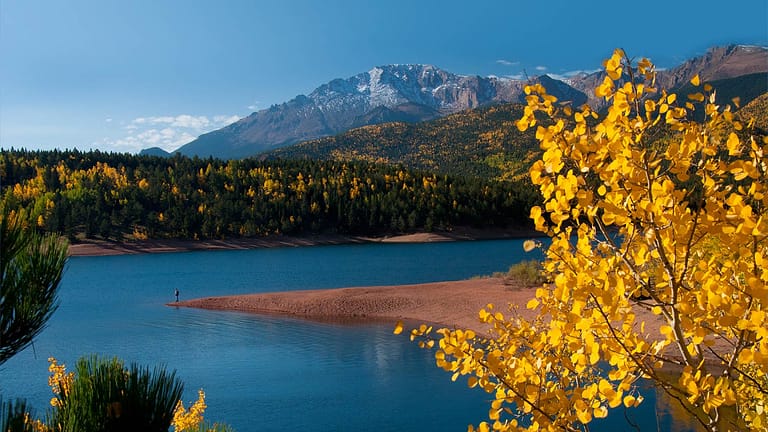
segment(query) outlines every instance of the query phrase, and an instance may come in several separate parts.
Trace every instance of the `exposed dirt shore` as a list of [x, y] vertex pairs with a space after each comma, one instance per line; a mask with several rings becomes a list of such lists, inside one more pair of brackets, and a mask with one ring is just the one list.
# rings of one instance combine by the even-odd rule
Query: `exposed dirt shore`
[[499, 229], [495, 230], [485, 229], [458, 228], [451, 231], [446, 231], [427, 233], [419, 233], [381, 237], [350, 236], [344, 235], [273, 236], [266, 237], [223, 240], [152, 240], [117, 242], [100, 241], [96, 240], [69, 245], [69, 256], [97, 256], [148, 253], [154, 253], [207, 250], [246, 249], [284, 247], [295, 247], [321, 245], [367, 243], [417, 243], [450, 241], [515, 238], [531, 238], [541, 236], [541, 234], [531, 230], [507, 229]]
[[203, 298], [168, 304], [172, 306], [286, 315], [317, 320], [349, 321], [354, 320], [387, 320], [394, 324], [397, 319], [413, 323], [431, 323], [449, 327], [470, 328], [483, 332], [478, 319], [478, 311], [489, 303], [493, 303], [499, 311], [507, 312], [507, 305], [519, 305], [519, 313], [530, 318], [531, 313], [524, 305], [535, 295], [535, 289], [524, 288], [499, 278], [484, 278], [469, 280], [394, 286], [346, 288], [322, 290], [297, 291]]

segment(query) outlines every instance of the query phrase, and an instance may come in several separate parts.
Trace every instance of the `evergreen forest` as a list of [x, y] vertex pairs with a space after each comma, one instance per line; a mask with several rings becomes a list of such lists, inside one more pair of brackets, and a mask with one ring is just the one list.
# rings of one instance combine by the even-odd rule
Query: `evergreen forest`
[[397, 166], [358, 161], [277, 160], [272, 161], [200, 159], [177, 155], [170, 158], [113, 153], [69, 151], [29, 151], [12, 149], [0, 152], [1, 194], [6, 211], [15, 211], [43, 231], [65, 234], [72, 242], [93, 239], [117, 240], [174, 238], [183, 239], [225, 239], [283, 234], [298, 235], [329, 233], [356, 235], [382, 235], [418, 231], [449, 230], [455, 226], [498, 227], [520, 226], [527, 223], [530, 208], [538, 202], [538, 194], [527, 180], [505, 181], [422, 172]]

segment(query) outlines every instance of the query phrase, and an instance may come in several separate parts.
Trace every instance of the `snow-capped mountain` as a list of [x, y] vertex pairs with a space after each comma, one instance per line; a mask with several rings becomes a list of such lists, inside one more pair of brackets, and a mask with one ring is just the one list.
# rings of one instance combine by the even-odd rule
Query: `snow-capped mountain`
[[[336, 79], [320, 86], [308, 95], [300, 95], [285, 103], [256, 112], [224, 128], [204, 135], [178, 149], [182, 154], [228, 158], [244, 157], [274, 148], [302, 141], [335, 134], [360, 126], [395, 121], [413, 122], [427, 120], [460, 111], [494, 103], [521, 101], [525, 82], [504, 78], [457, 75], [431, 65], [409, 64], [380, 66], [346, 79]], [[560, 82], [543, 75], [535, 79], [546, 83], [559, 98], [583, 103], [587, 99], [584, 94]]]
[[[241, 158], [302, 141], [338, 134], [354, 127], [395, 121], [418, 122], [486, 105], [507, 102], [522, 102], [524, 98], [523, 89], [527, 82], [540, 82], [561, 101], [570, 101], [576, 106], [589, 101], [593, 108], [600, 109], [604, 102], [594, 98], [594, 89], [603, 80], [603, 73], [582, 74], [563, 81], [543, 75], [524, 81], [505, 78], [457, 75], [431, 65], [407, 64], [381, 66], [345, 79], [336, 79], [320, 86], [308, 95], [300, 95], [289, 101], [254, 113], [221, 129], [205, 134], [178, 149], [182, 154], [225, 158]], [[733, 45], [711, 49], [704, 55], [691, 59], [676, 67], [659, 73], [658, 80], [663, 88], [673, 89], [685, 84], [697, 73], [706, 81], [768, 72], [768, 48], [752, 46]]]

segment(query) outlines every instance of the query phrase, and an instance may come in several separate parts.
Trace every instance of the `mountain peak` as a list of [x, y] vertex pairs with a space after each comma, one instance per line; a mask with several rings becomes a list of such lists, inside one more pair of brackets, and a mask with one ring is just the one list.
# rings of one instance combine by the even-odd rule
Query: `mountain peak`
[[[254, 113], [222, 129], [204, 135], [177, 150], [186, 155], [211, 156], [225, 158], [239, 158], [255, 155], [264, 151], [306, 140], [337, 134], [354, 127], [394, 120], [415, 122], [492, 104], [524, 101], [524, 81], [505, 78], [473, 76], [454, 74], [431, 64], [388, 64], [374, 67], [369, 70], [347, 78], [338, 78], [321, 85], [306, 96], [300, 95], [289, 101]], [[686, 84], [696, 74], [708, 81], [723, 79], [768, 71], [768, 51], [766, 47], [742, 45], [711, 48], [706, 54], [687, 61], [677, 67], [659, 72], [657, 80], [662, 88], [674, 89]], [[575, 106], [587, 101], [597, 110], [606, 102], [594, 97], [594, 88], [602, 82], [603, 72], [575, 75], [565, 81], [546, 75], [531, 77], [526, 81], [541, 82], [559, 101], [571, 101]]]
[[[254, 113], [222, 129], [204, 135], [179, 149], [183, 154], [232, 158], [251, 156], [264, 151], [305, 140], [313, 139], [344, 132], [350, 128], [390, 120], [416, 122], [486, 105], [521, 100], [523, 87], [519, 81], [454, 74], [431, 64], [389, 64], [374, 67], [368, 71], [344, 79], [338, 78], [321, 85], [306, 96], [300, 95], [289, 101]], [[559, 97], [579, 93], [566, 85], [562, 85], [570, 91], [555, 94]]]
[[374, 73], [374, 71], [395, 73], [413, 75], [435, 71], [446, 72], [442, 69], [432, 64], [420, 64], [416, 63], [406, 64], [400, 64], [396, 63], [394, 64], [388, 64], [375, 66], [368, 72], [369, 74]]

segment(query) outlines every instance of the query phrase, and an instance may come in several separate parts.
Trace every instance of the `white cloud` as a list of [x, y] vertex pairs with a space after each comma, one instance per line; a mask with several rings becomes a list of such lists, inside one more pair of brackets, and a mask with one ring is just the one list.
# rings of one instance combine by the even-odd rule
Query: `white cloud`
[[538, 71], [542, 71], [542, 72], [547, 70], [548, 68], [545, 66], [540, 65], [535, 67], [535, 69]]
[[131, 123], [138, 125], [167, 125], [175, 127], [190, 128], [205, 128], [211, 124], [211, 120], [204, 116], [195, 116], [184, 114], [180, 115], [174, 116], [141, 117], [134, 119]]
[[497, 62], [495, 63], [505, 66], [515, 66], [520, 64], [520, 62], [507, 60], [503, 59], [499, 59], [495, 61]]
[[220, 116], [214, 116], [213, 118], [213, 122], [217, 124], [222, 124], [227, 125], [235, 122], [239, 120], [240, 120], [241, 117], [236, 115], [227, 116], [223, 115], [218, 115]]
[[228, 125], [240, 119], [237, 115], [196, 116], [187, 114], [179, 114], [181, 115], [142, 117], [137, 117], [121, 127], [123, 136], [116, 138], [105, 138], [101, 141], [93, 144], [96, 148], [107, 148], [113, 151], [135, 153], [143, 149], [151, 147], [159, 147], [167, 151], [173, 151], [195, 139], [202, 134]]

